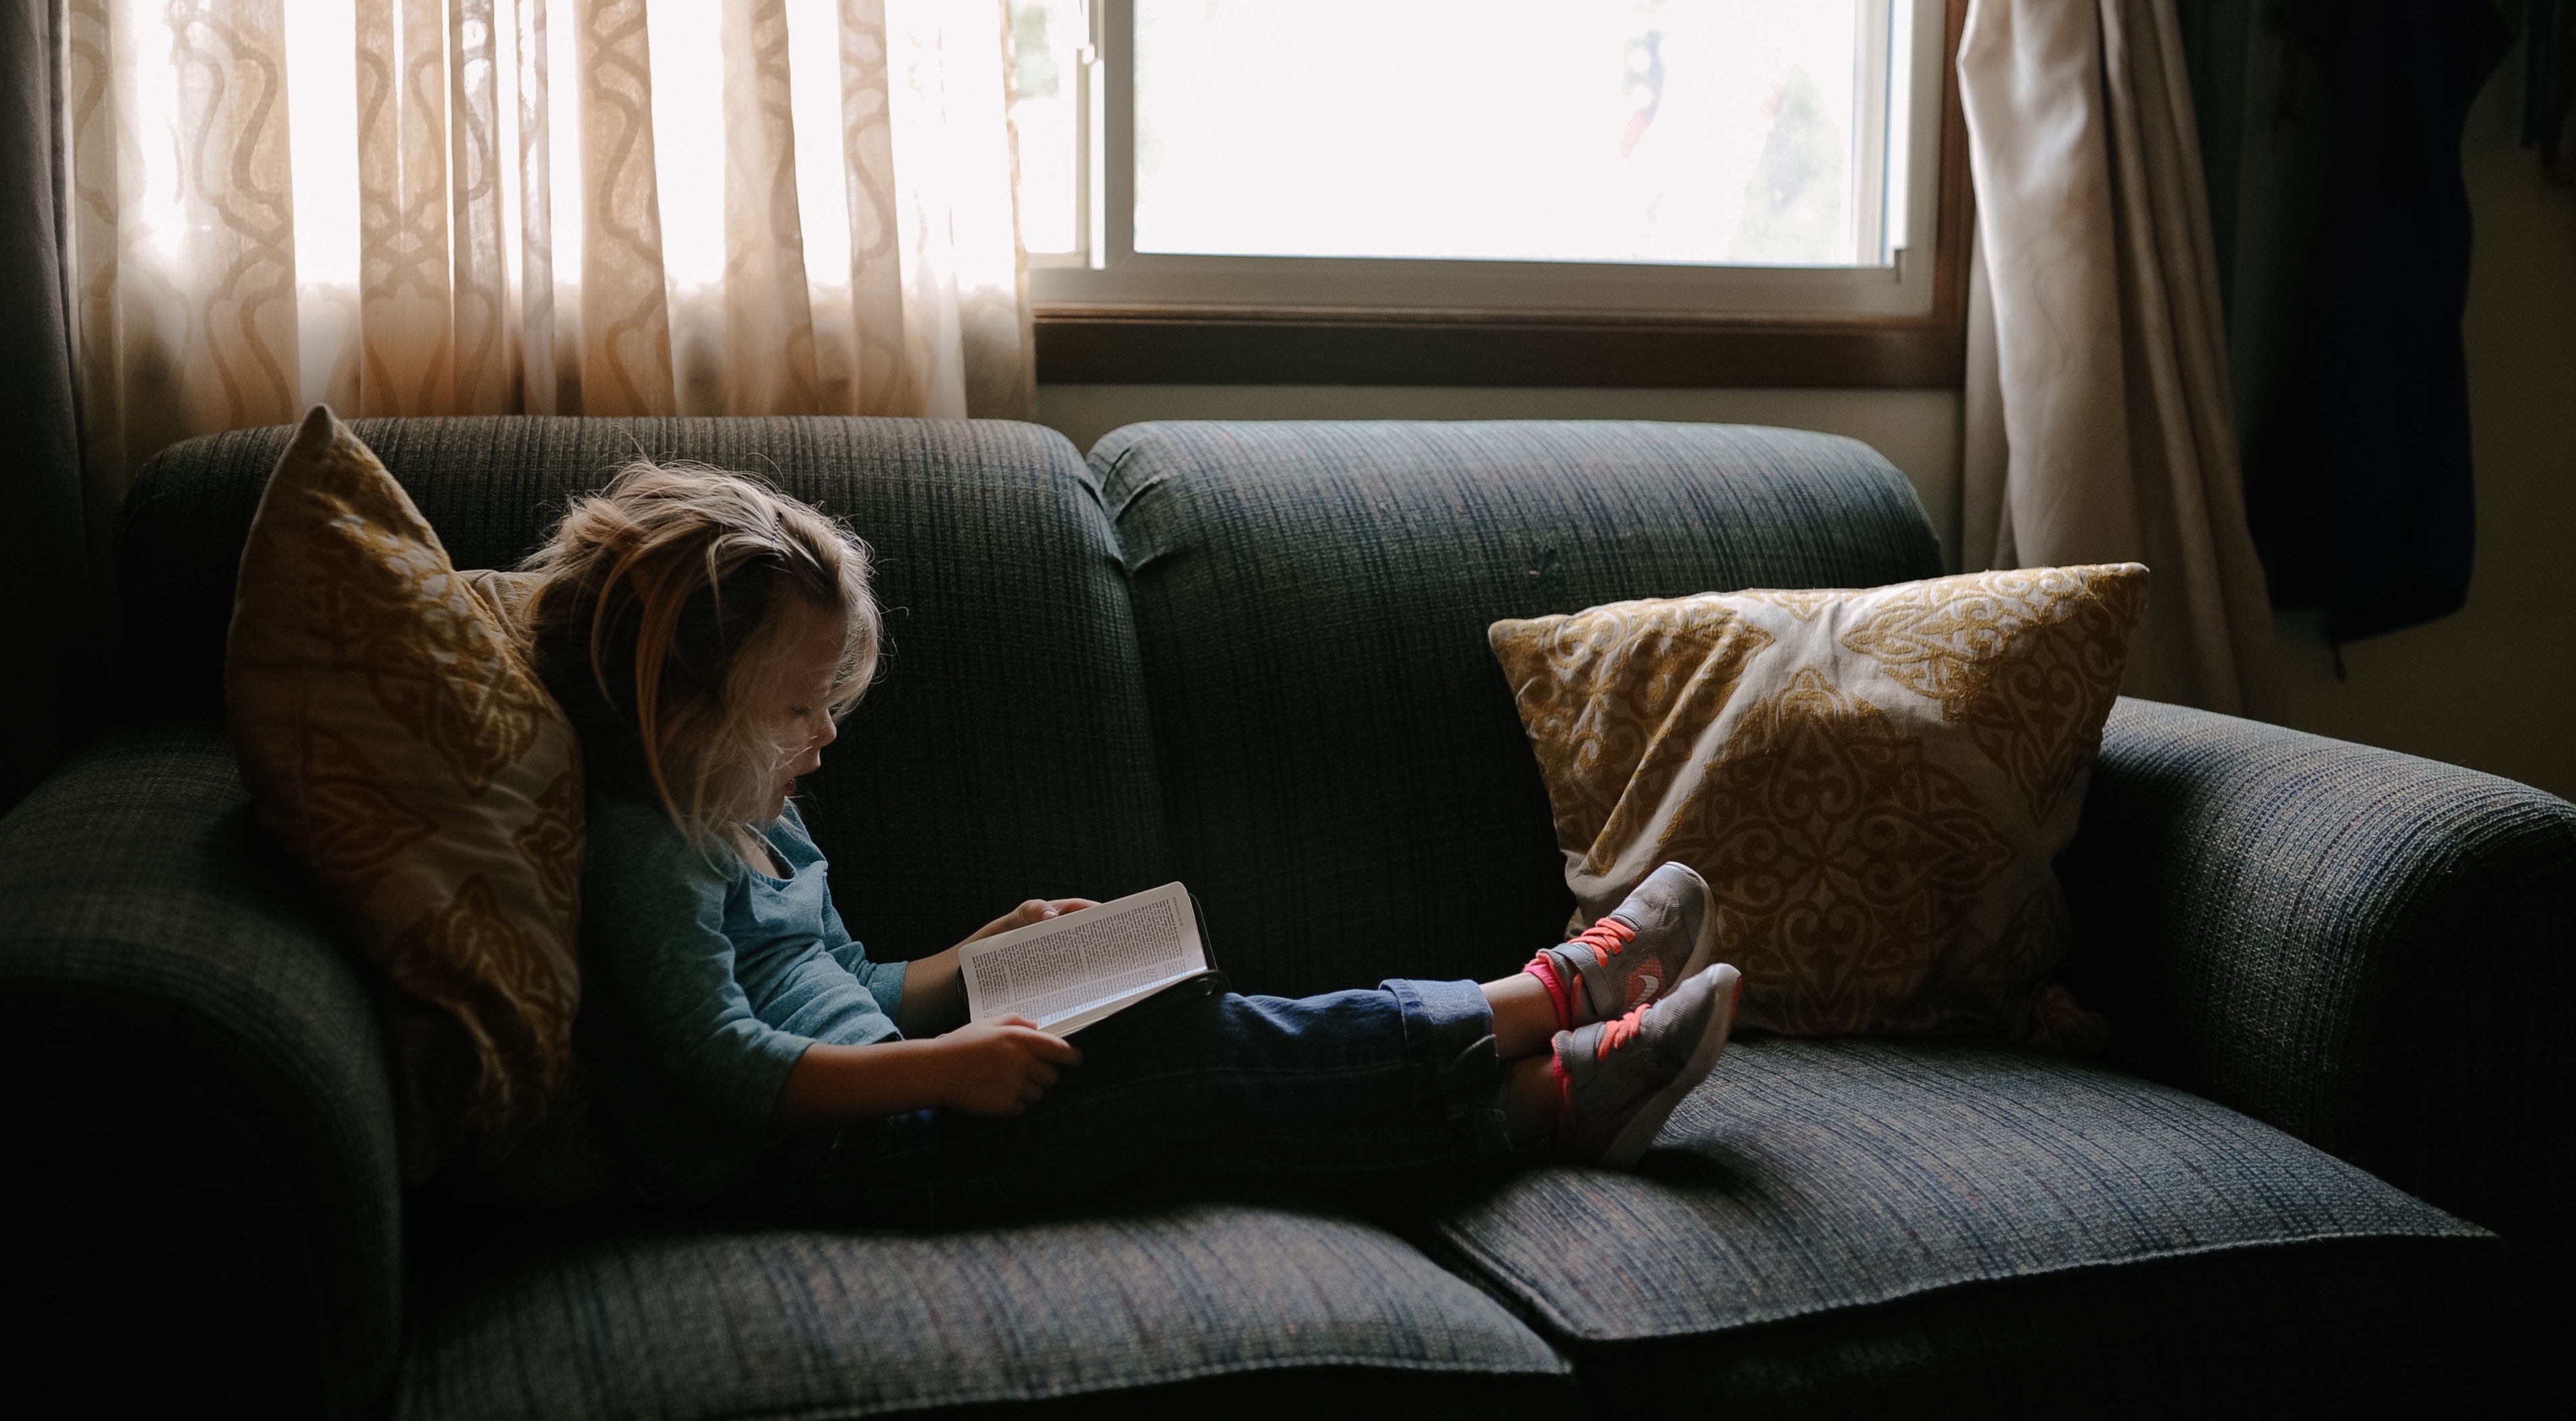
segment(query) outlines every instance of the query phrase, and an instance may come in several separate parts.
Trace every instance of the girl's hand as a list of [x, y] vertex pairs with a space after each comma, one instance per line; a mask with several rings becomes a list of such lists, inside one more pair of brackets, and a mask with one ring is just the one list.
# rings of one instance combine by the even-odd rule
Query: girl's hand
[[1035, 899], [1027, 900], [1011, 912], [997, 918], [963, 940], [960, 946], [1004, 932], [1046, 921], [1067, 913], [1098, 906], [1096, 901], [1083, 898], [1067, 898], [1050, 900]]
[[964, 1027], [934, 1040], [942, 1052], [937, 1079], [939, 1103], [973, 1113], [1008, 1116], [1020, 1115], [1060, 1078], [1058, 1067], [1080, 1065], [1083, 1053], [1066, 1041], [1040, 1030], [1031, 1019], [1014, 1015]]
[[911, 962], [896, 1018], [903, 1033], [916, 1039], [930, 1038], [964, 1021], [968, 1015], [966, 996], [959, 971], [958, 950], [966, 944], [1075, 911], [1098, 906], [1096, 902], [1082, 897], [1048, 900], [1032, 899], [989, 923], [951, 948]]

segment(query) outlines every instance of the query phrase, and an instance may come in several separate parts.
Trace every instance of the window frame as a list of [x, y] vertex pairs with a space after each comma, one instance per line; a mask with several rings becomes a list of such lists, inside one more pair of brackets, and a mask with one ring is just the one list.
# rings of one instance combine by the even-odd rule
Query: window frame
[[[1034, 305], [1037, 376], [1043, 384], [1388, 385], [1670, 388], [1734, 387], [1955, 388], [1963, 377], [1972, 199], [1955, 58], [1968, 0], [1944, 0], [1928, 309], [1916, 315], [1788, 314], [1760, 310], [1673, 312], [1609, 309], [1508, 309], [1038, 300]], [[1123, 97], [1094, 84], [1094, 103], [1123, 108]], [[1127, 195], [1114, 167], [1107, 171], [1114, 201]], [[1098, 214], [1084, 214], [1095, 241], [1105, 226]]]

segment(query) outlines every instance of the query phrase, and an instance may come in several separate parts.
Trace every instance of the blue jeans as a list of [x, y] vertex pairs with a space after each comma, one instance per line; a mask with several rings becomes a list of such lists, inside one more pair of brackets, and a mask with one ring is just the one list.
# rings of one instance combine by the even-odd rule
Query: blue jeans
[[1491, 1011], [1476, 983], [1392, 980], [1378, 987], [1300, 999], [1224, 994], [1113, 1017], [1076, 1038], [1086, 1057], [1020, 1117], [929, 1110], [800, 1133], [772, 1146], [738, 1177], [727, 1199], [735, 1207], [790, 1221], [925, 1225], [1002, 1217], [1101, 1195], [1122, 1185], [1171, 1181], [1256, 1181], [1339, 1191], [1373, 1188], [1430, 1171], [1506, 1157]]

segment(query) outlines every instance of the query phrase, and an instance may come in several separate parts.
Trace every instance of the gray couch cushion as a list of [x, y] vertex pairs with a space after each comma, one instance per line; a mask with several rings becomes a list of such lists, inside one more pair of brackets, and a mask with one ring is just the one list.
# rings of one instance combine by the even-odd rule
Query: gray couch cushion
[[1495, 1302], [1387, 1233], [1332, 1215], [1242, 1202], [1162, 1204], [1100, 1218], [929, 1234], [621, 1229], [565, 1238], [561, 1221], [543, 1221], [450, 1263], [416, 1313], [394, 1413], [405, 1420], [871, 1416], [996, 1403], [1053, 1400], [1137, 1405], [1136, 1389], [1161, 1388], [1231, 1412], [1276, 1413], [1263, 1398], [1311, 1400], [1337, 1391], [1434, 1403], [1434, 1414], [1542, 1414], [1568, 1404], [1568, 1364]]
[[1732, 1045], [1712, 1077], [1676, 1111], [1647, 1162], [1634, 1174], [1559, 1167], [1523, 1172], [1445, 1214], [1441, 1232], [1563, 1337], [1607, 1341], [1703, 1333], [1872, 1303], [1964, 1283], [2208, 1251], [2358, 1236], [2484, 1239], [2484, 1232], [2271, 1128], [2197, 1097], [2039, 1052], [1992, 1046], [1885, 1039], [1756, 1038]]
[[1129, 566], [1177, 868], [1205, 902], [1217, 955], [1242, 989], [1295, 994], [1367, 984], [1383, 976], [1491, 977], [1558, 939], [1569, 908], [1543, 786], [1485, 634], [1489, 623], [1627, 598], [1760, 586], [1870, 585], [1938, 574], [1938, 546], [1904, 476], [1862, 444], [1826, 435], [1748, 427], [1656, 424], [1149, 423], [1113, 431], [1090, 454]]
[[[353, 425], [421, 508], [460, 568], [509, 566], [534, 548], [564, 503], [639, 455], [751, 470], [846, 520], [875, 547], [891, 647], [879, 681], [807, 788], [806, 819], [833, 862], [835, 895], [852, 930], [878, 955], [912, 957], [944, 946], [1029, 895], [1125, 894], [1171, 877], [1125, 584], [1111, 534], [1071, 446], [1051, 430], [1017, 423], [879, 419], [571, 419], [493, 418], [359, 420]], [[220, 715], [221, 659], [236, 566], [260, 491], [289, 431], [278, 427], [191, 440], [157, 456], [142, 474], [121, 515], [119, 565], [133, 653], [165, 703], [202, 716]]]
[[[2196, 1334], [2254, 1297], [2331, 1332], [2336, 1321], [2420, 1325], [2453, 1303], [2407, 1292], [2425, 1277], [2494, 1281], [2500, 1241], [2282, 1133], [2193, 1095], [2035, 1051], [1957, 1042], [1760, 1038], [1734, 1044], [1633, 1175], [1563, 1167], [1526, 1171], [1450, 1201], [1436, 1227], [1460, 1259], [1617, 1385], [1665, 1395], [1744, 1398], [1777, 1389], [1782, 1376], [1830, 1389], [1848, 1406], [1882, 1383], [1900, 1395], [1952, 1352], [1986, 1350], [2021, 1367], [2082, 1342], [2103, 1365], [2132, 1364], [2172, 1336]], [[2162, 1300], [2171, 1316], [2129, 1317], [2138, 1298]], [[2276, 1376], [2295, 1373], [2296, 1351], [2281, 1351]]]

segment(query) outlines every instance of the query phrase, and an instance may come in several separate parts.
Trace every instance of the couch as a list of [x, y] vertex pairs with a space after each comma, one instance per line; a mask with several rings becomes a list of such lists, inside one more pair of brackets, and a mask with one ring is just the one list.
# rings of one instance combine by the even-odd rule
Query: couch
[[[143, 471], [116, 525], [124, 626], [142, 704], [0, 821], [0, 1001], [6, 1002], [13, 1390], [85, 1415], [762, 1418], [1042, 1412], [1558, 1416], [1685, 1404], [1722, 1416], [2081, 1413], [2496, 1402], [2565, 1320], [2568, 986], [2576, 805], [2493, 776], [2165, 704], [2119, 703], [2064, 873], [2078, 923], [2066, 979], [2114, 1032], [2095, 1061], [1977, 1039], [1740, 1039], [1633, 1174], [1554, 1166], [1443, 1181], [1388, 1199], [1157, 1189], [1063, 1213], [956, 1231], [786, 1230], [611, 1204], [503, 1210], [402, 1180], [377, 1000], [327, 908], [255, 825], [222, 730], [220, 671], [235, 565], [282, 427], [190, 440]], [[757, 470], [854, 524], [876, 547], [893, 652], [806, 801], [847, 921], [877, 956], [929, 953], [1028, 894], [1113, 896], [1181, 877], [1202, 896], [1215, 953], [1240, 990], [1298, 994], [1404, 976], [1494, 977], [1555, 938], [1569, 911], [1542, 784], [1483, 634], [1488, 622], [1629, 598], [1751, 586], [1865, 586], [1938, 574], [1937, 540], [1899, 471], [1853, 440], [1778, 429], [1657, 424], [1157, 423], [1116, 430], [1085, 457], [1049, 429], [1005, 422], [481, 418], [357, 421], [464, 568], [513, 563], [566, 501], [639, 452]]]

